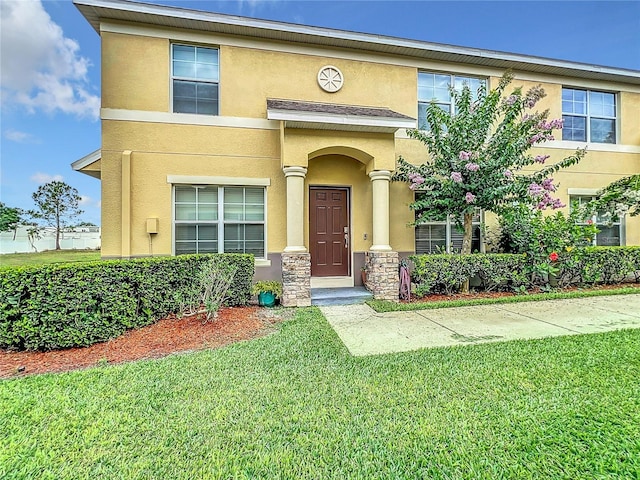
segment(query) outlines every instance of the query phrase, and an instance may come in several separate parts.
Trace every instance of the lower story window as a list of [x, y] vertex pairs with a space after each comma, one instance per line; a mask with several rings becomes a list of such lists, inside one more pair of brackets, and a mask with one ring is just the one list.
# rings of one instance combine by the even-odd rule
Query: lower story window
[[265, 258], [266, 244], [265, 225], [265, 189], [261, 187], [206, 186], [176, 185], [174, 189], [174, 240], [175, 254], [200, 253], [249, 253], [258, 258]]
[[[583, 219], [582, 224], [590, 223], [595, 225], [599, 231], [593, 241], [593, 245], [602, 246], [620, 246], [624, 245], [623, 236], [624, 222], [624, 218], [619, 219], [615, 222], [609, 222], [607, 216], [602, 212], [596, 212], [593, 216]], [[572, 208], [578, 208], [595, 199], [595, 196], [587, 195], [570, 195], [570, 204]]]
[[[463, 237], [463, 232], [459, 230], [454, 219], [450, 218], [445, 221], [423, 223], [415, 227], [415, 248], [416, 254], [447, 253], [458, 252], [462, 249]], [[481, 242], [480, 213], [474, 216], [473, 223], [472, 243], [471, 252], [477, 252], [481, 250]]]

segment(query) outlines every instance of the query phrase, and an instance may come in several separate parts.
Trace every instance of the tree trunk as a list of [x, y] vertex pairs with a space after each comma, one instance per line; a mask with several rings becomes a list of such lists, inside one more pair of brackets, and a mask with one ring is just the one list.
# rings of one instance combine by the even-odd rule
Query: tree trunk
[[[473, 226], [472, 222], [473, 218], [473, 213], [465, 213], [463, 219], [463, 224], [464, 228], [463, 239], [461, 254], [470, 254], [471, 252], [472, 240]], [[462, 293], [469, 293], [469, 278], [462, 285]]]
[[60, 243], [60, 219], [59, 208], [56, 208], [56, 245], [55, 249], [57, 250], [61, 250]]

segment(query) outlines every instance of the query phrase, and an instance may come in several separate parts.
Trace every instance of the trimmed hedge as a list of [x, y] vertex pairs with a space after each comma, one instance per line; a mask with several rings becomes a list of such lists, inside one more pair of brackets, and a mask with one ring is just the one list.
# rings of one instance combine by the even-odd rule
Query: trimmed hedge
[[[414, 266], [411, 277], [415, 287], [415, 294], [420, 296], [442, 292], [449, 294], [459, 291], [462, 283], [475, 277], [479, 278], [484, 290], [505, 290], [516, 289], [523, 286], [540, 286], [541, 277], [531, 273], [536, 271], [536, 265], [532, 265], [526, 255], [514, 254], [481, 254], [459, 255], [444, 254], [440, 255], [427, 254], [409, 256]], [[616, 284], [630, 279], [640, 283], [640, 247], [580, 247], [568, 252], [561, 252], [556, 262], [548, 261], [545, 265], [556, 274], [552, 275], [560, 287], [600, 284]], [[538, 283], [534, 283], [533, 279], [537, 279]]]
[[0, 349], [45, 350], [89, 345], [119, 336], [127, 330], [148, 325], [169, 314], [178, 312], [180, 298], [191, 297], [198, 292], [197, 273], [204, 263], [214, 261], [221, 268], [236, 267], [234, 280], [227, 293], [226, 305], [245, 305], [250, 298], [251, 284], [254, 272], [254, 259], [252, 255], [236, 254], [213, 254], [88, 262], [0, 268]]
[[436, 292], [451, 294], [458, 291], [463, 282], [476, 276], [480, 278], [484, 286], [488, 290], [516, 288], [527, 283], [526, 266], [526, 259], [524, 255], [508, 254], [423, 254], [408, 257], [414, 266], [412, 273], [412, 282], [416, 284], [415, 294], [421, 296]]
[[570, 252], [564, 252], [560, 254], [557, 264], [559, 270], [556, 276], [559, 286], [605, 284], [617, 284], [634, 277], [635, 282], [640, 282], [640, 247], [583, 247], [574, 249]]

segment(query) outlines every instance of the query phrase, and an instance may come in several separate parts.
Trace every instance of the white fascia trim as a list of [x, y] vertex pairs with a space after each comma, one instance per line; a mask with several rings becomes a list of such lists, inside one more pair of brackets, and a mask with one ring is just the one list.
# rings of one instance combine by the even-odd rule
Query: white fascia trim
[[536, 145], [539, 148], [547, 148], [560, 149], [575, 150], [579, 148], [587, 148], [587, 151], [599, 151], [617, 153], [640, 153], [640, 146], [633, 145], [617, 144], [593, 143], [587, 143], [581, 142], [556, 140], [558, 141], [551, 141]]
[[580, 195], [591, 196], [595, 196], [599, 190], [600, 189], [584, 188], [568, 188], [568, 192], [567, 190], [568, 195]]
[[322, 123], [338, 125], [366, 126], [375, 127], [398, 128], [415, 128], [416, 124], [416, 120], [410, 119], [402, 119], [375, 117], [371, 117], [311, 112], [294, 112], [287, 110], [268, 109], [267, 118], [270, 120], [278, 120], [305, 123]]
[[262, 129], [265, 130], [279, 130], [279, 122], [262, 119], [239, 117], [215, 116], [177, 113], [104, 108], [101, 108], [101, 120], [132, 121], [154, 123], [194, 125], [236, 128]]
[[[589, 72], [595, 71], [612, 75], [628, 75], [640, 78], [640, 72], [632, 70], [573, 62], [533, 56], [475, 48], [428, 42], [381, 35], [370, 34], [281, 22], [207, 12], [195, 10], [140, 3], [121, 2], [110, 0], [75, 0], [76, 5], [80, 5], [174, 18], [196, 22], [216, 23], [244, 30], [248, 28], [265, 31], [264, 37], [271, 35], [265, 32], [282, 32], [314, 38], [328, 38], [361, 44], [364, 48], [376, 46], [391, 46], [420, 51], [430, 51], [442, 54], [464, 55], [473, 57], [524, 63]], [[243, 34], [240, 30], [235, 34]]]
[[270, 186], [271, 182], [270, 178], [231, 177], [213, 176], [200, 176], [178, 175], [167, 175], [167, 183], [172, 184], [201, 185], [222, 185], [245, 186]]
[[85, 156], [78, 160], [74, 161], [71, 165], [72, 169], [76, 171], [80, 171], [80, 170], [97, 161], [101, 159], [101, 148]]
[[[377, 52], [348, 51], [330, 46], [321, 47], [301, 44], [277, 42], [267, 39], [257, 39], [215, 33], [169, 29], [168, 27], [115, 23], [105, 20], [100, 26], [100, 32], [118, 33], [163, 38], [171, 41], [188, 42], [216, 46], [224, 45], [243, 48], [323, 57], [327, 58], [370, 62], [414, 68], [430, 72], [443, 72], [484, 77], [501, 77], [505, 69], [480, 65], [451, 62], [413, 57], [403, 57]], [[571, 77], [571, 85], [583, 88], [589, 88], [640, 93], [640, 86], [627, 83]], [[563, 85], [569, 77], [518, 70], [514, 72], [515, 80], [528, 81]]]

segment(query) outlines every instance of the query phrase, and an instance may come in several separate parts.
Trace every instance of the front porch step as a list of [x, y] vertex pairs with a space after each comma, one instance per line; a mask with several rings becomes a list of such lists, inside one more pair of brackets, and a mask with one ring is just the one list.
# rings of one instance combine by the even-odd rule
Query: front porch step
[[311, 304], [319, 306], [343, 305], [356, 304], [361, 304], [368, 300], [372, 299], [373, 295], [365, 288], [361, 286], [355, 287], [333, 288], [311, 288]]

